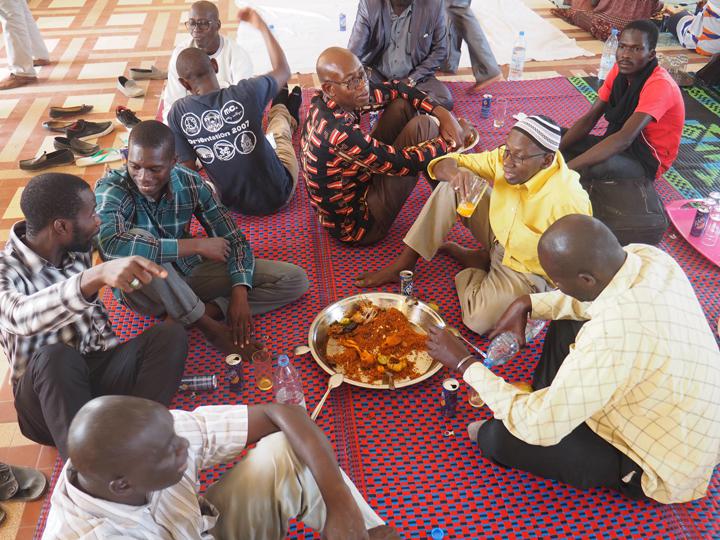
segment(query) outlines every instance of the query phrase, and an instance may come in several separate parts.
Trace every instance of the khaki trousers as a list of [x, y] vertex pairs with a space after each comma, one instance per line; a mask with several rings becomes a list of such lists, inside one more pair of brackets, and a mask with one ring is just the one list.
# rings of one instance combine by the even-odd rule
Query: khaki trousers
[[[217, 540], [283, 540], [286, 536], [289, 520], [296, 518], [312, 529], [321, 531], [326, 521], [326, 508], [319, 489], [309, 469], [299, 461], [283, 433], [275, 433], [260, 440], [236, 466], [208, 489], [206, 499], [218, 509], [220, 515], [212, 533]], [[367, 529], [384, 525], [384, 521], [374, 512], [348, 477], [342, 474], [363, 516]]]
[[297, 187], [299, 168], [298, 160], [294, 150], [292, 139], [292, 135], [297, 126], [295, 120], [290, 114], [286, 106], [282, 104], [272, 106], [268, 113], [268, 125], [266, 133], [272, 133], [276, 144], [276, 154], [283, 165], [291, 175], [293, 184], [291, 192], [287, 200], [291, 200]]
[[[488, 189], [470, 218], [460, 219], [476, 240], [482, 244], [490, 253], [490, 267], [488, 271], [477, 268], [467, 268], [455, 275], [455, 283], [461, 307], [463, 323], [478, 334], [483, 334], [490, 330], [511, 303], [521, 295], [545, 291], [550, 288], [544, 278], [534, 274], [515, 271], [502, 264], [505, 249], [497, 241], [490, 226], [489, 209], [491, 190]], [[456, 209], [458, 202], [455, 192], [450, 184], [442, 181], [431, 195], [404, 239], [404, 243], [429, 262], [433, 258], [458, 219]]]

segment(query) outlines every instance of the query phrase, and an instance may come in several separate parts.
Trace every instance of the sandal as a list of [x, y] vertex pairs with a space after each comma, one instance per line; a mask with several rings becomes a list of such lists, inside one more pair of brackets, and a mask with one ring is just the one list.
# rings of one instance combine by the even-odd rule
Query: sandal
[[0, 463], [0, 500], [10, 500], [24, 502], [34, 501], [40, 499], [44, 494], [48, 484], [47, 480], [43, 473], [32, 468], [8, 465], [4, 463]]

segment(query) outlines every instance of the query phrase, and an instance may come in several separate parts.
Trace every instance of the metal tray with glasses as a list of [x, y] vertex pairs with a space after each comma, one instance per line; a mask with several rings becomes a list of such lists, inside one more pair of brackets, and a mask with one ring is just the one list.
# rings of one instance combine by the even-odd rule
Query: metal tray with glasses
[[[328, 306], [319, 313], [309, 328], [308, 343], [314, 359], [323, 370], [332, 376], [336, 371], [326, 358], [326, 350], [328, 339], [328, 329], [330, 325], [346, 317], [355, 307], [360, 300], [368, 300], [380, 308], [387, 308], [394, 307], [404, 314], [415, 327], [425, 332], [432, 326], [444, 327], [445, 323], [440, 315], [427, 304], [414, 298], [398, 294], [385, 292], [375, 292], [352, 296], [338, 301]], [[433, 361], [428, 370], [414, 379], [394, 382], [390, 381], [396, 389], [416, 384], [431, 377], [441, 369], [442, 365], [438, 361]], [[374, 384], [352, 379], [346, 376], [344, 381], [349, 384], [364, 388], [379, 389], [390, 389], [388, 382]]]

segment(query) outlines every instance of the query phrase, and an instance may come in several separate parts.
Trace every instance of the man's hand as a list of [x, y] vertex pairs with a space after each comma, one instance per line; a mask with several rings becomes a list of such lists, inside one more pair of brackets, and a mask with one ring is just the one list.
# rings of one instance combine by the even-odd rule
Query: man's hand
[[352, 497], [349, 493], [349, 489], [346, 488], [348, 495], [338, 500], [334, 500], [331, 504], [326, 504], [328, 508], [326, 521], [322, 533], [322, 540], [369, 540], [369, 536], [364, 523], [362, 515], [357, 505]]
[[205, 259], [220, 262], [226, 262], [230, 254], [230, 243], [226, 238], [220, 237], [214, 237], [212, 238], [196, 238], [197, 246], [196, 253]]
[[228, 322], [231, 332], [233, 343], [238, 346], [243, 347], [250, 344], [250, 339], [253, 333], [253, 322], [250, 308], [247, 297], [247, 288], [242, 285], [236, 285], [232, 289], [228, 312]]
[[262, 18], [253, 8], [249, 7], [243, 7], [238, 12], [238, 20], [242, 22], [246, 22], [258, 30], [262, 30], [266, 25], [265, 21]]
[[508, 331], [514, 333], [517, 339], [520, 347], [524, 347], [526, 343], [525, 340], [525, 330], [528, 318], [532, 310], [532, 303], [529, 295], [523, 295], [514, 301], [506, 310], [497, 322], [488, 337], [491, 340], [498, 335]]
[[440, 134], [444, 140], [448, 143], [451, 148], [458, 148], [463, 145], [464, 137], [463, 129], [454, 116], [448, 110], [441, 106], [437, 106], [433, 111], [433, 115], [440, 121], [439, 128]]
[[118, 288], [127, 293], [132, 292], [151, 282], [154, 277], [167, 278], [167, 272], [163, 267], [141, 256], [132, 256], [117, 259], [105, 262], [98, 266], [103, 284], [114, 288]]
[[456, 370], [458, 363], [470, 353], [461, 341], [448, 330], [444, 328], [434, 327], [430, 327], [428, 331], [428, 336], [427, 349], [430, 356], [452, 370]]

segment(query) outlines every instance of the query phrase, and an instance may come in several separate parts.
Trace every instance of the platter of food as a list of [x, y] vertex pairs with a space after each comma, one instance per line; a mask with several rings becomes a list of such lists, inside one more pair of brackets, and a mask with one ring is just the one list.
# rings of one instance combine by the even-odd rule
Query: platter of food
[[445, 327], [445, 323], [438, 313], [427, 304], [412, 297], [386, 292], [375, 292], [348, 297], [332, 304], [320, 312], [311, 325], [308, 338], [312, 355], [321, 368], [329, 374], [343, 373], [346, 382], [359, 387], [378, 389], [399, 388], [415, 384], [429, 378], [440, 370], [442, 365], [431, 358], [427, 351], [427, 329], [433, 326]]

